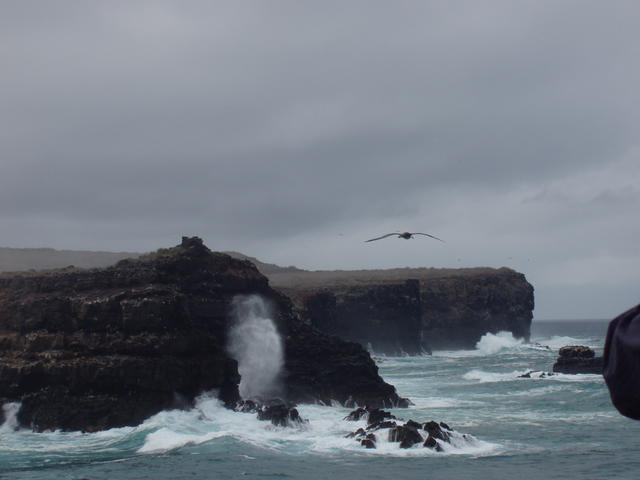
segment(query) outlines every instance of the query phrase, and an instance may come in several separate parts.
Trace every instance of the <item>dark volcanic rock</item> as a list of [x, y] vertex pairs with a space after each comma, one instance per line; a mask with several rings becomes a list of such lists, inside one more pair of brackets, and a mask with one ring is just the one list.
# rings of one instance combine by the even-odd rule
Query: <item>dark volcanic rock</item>
[[[368, 448], [375, 448], [376, 437], [370, 432], [387, 429], [388, 441], [399, 443], [399, 448], [411, 448], [415, 445], [420, 444], [424, 447], [432, 449], [439, 452], [444, 450], [439, 442], [447, 443], [451, 444], [451, 438], [453, 434], [453, 429], [443, 422], [438, 423], [434, 421], [420, 423], [410, 419], [404, 425], [398, 425], [393, 421], [386, 421], [370, 424], [366, 429], [360, 428], [354, 432], [347, 434], [344, 438], [354, 438], [360, 441], [362, 445]], [[371, 439], [373, 443], [369, 444], [365, 443], [364, 439]], [[467, 435], [462, 435], [463, 438], [468, 440]]]
[[376, 449], [375, 442], [369, 439], [364, 439], [362, 440], [361, 441], [361, 445], [368, 449]]
[[283, 404], [279, 404], [277, 405], [272, 405], [263, 407], [258, 410], [257, 419], [263, 421], [267, 420], [276, 426], [290, 426], [293, 424], [300, 424], [306, 422], [299, 415], [299, 413], [296, 408], [290, 407]]
[[344, 420], [349, 421], [358, 421], [369, 413], [367, 409], [359, 407], [348, 414], [344, 419]]
[[457, 348], [472, 349], [484, 334], [502, 331], [509, 331], [517, 338], [529, 339], [534, 303], [533, 288], [526, 280], [524, 275], [507, 268], [502, 268], [495, 270], [481, 269], [468, 275], [449, 275], [422, 281], [420, 290], [422, 310], [422, 335], [433, 349], [453, 349]]
[[180, 246], [162, 250], [135, 260], [123, 260], [111, 268], [89, 270], [67, 269], [56, 271], [18, 274], [0, 277], [0, 391], [7, 401], [23, 401], [18, 417], [21, 424], [38, 430], [58, 428], [65, 429], [93, 430], [136, 424], [161, 409], [188, 406], [198, 393], [217, 388], [221, 399], [232, 408], [238, 400], [238, 363], [225, 350], [230, 319], [230, 306], [235, 295], [259, 294], [272, 303], [277, 314], [274, 320], [284, 339], [286, 355], [284, 382], [288, 401], [350, 401], [378, 406], [404, 403], [393, 387], [383, 382], [373, 361], [361, 346], [330, 337], [302, 323], [292, 310], [289, 300], [269, 287], [267, 280], [251, 263], [209, 251], [198, 238], [184, 238]]
[[423, 424], [423, 429], [427, 431], [431, 437], [442, 440], [447, 442], [451, 441], [449, 435], [443, 428], [443, 427], [447, 430], [451, 430], [447, 425], [443, 423], [439, 424], [435, 421], [431, 421]]
[[369, 408], [371, 407], [361, 408], [361, 407], [354, 410], [347, 415], [343, 420], [350, 421], [357, 421], [367, 416], [367, 424], [370, 425], [377, 424], [387, 419], [395, 419], [396, 417], [389, 412], [382, 410], [378, 408]]
[[439, 452], [443, 451], [442, 447], [440, 445], [433, 436], [429, 435], [425, 441], [423, 445], [424, 447], [433, 449], [434, 450]]
[[569, 374], [602, 374], [603, 368], [603, 357], [595, 357], [595, 352], [590, 348], [586, 346], [565, 346], [560, 348], [559, 352], [559, 356], [553, 366], [553, 372]]
[[387, 421], [376, 422], [368, 425], [367, 428], [368, 431], [373, 431], [388, 428], [392, 428], [396, 426], [398, 424], [394, 421], [389, 420]]
[[354, 432], [349, 433], [344, 437], [347, 438], [352, 438], [362, 436], [366, 436], [366, 432], [363, 428], [359, 428]]
[[421, 314], [419, 284], [418, 280], [408, 280], [401, 284], [356, 286], [340, 291], [324, 291], [306, 296], [304, 300], [303, 314], [312, 324], [324, 332], [371, 347], [378, 353], [397, 354], [403, 353], [416, 354], [421, 353], [425, 348], [422, 343], [420, 335], [421, 325]]
[[394, 415], [389, 412], [377, 408], [375, 409], [370, 409], [367, 421], [368, 425], [377, 424], [385, 420], [390, 419], [397, 419]]
[[397, 426], [389, 430], [389, 442], [400, 442], [400, 448], [409, 448], [418, 443], [422, 443], [424, 439], [422, 437], [416, 428], [415, 428], [406, 424], [401, 426]]

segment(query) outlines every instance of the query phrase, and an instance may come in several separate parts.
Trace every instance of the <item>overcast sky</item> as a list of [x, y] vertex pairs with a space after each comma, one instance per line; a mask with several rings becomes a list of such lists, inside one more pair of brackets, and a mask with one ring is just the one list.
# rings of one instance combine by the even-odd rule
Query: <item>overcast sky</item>
[[[211, 249], [240, 251], [268, 262], [313, 269], [413, 267], [508, 266], [524, 273], [536, 289], [536, 318], [607, 318], [640, 302], [640, 2], [634, 1], [357, 1], [54, 1], [1, 0], [0, 19], [0, 246], [72, 249], [144, 251], [177, 244], [181, 235], [200, 235]], [[366, 239], [397, 230], [424, 231], [445, 239], [446, 244], [423, 237], [407, 241], [392, 238], [365, 244]]]

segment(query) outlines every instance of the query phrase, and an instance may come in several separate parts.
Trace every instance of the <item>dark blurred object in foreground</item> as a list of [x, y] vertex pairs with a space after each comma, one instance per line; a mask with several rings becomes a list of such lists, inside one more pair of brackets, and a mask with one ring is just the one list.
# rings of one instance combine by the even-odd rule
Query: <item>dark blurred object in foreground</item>
[[611, 395], [612, 402], [621, 414], [640, 421], [640, 305], [636, 306], [612, 320], [609, 326], [605, 343], [604, 354], [604, 365], [603, 374]]

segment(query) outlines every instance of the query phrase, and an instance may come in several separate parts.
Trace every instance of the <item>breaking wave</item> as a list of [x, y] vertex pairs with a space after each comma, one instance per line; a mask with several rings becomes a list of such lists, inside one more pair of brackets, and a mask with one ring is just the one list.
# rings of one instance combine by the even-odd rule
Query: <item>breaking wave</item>
[[511, 332], [501, 331], [496, 334], [486, 333], [488, 334], [483, 335], [476, 345], [476, 350], [485, 355], [491, 355], [504, 350], [512, 349], [523, 344], [523, 339], [516, 339]]

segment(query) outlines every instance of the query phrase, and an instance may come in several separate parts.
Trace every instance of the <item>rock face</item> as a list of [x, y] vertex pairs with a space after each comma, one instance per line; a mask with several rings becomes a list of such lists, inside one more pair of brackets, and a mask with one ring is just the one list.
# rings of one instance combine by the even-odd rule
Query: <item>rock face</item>
[[404, 269], [389, 271], [349, 272], [310, 272], [273, 276], [276, 286], [293, 299], [303, 318], [324, 332], [357, 342], [365, 346], [371, 346], [375, 352], [391, 354], [405, 353], [414, 354], [433, 349], [472, 349], [484, 334], [510, 330], [517, 338], [529, 339], [533, 305], [533, 288], [521, 274], [509, 269], [483, 269], [452, 270], [422, 269]]
[[533, 288], [526, 280], [524, 275], [506, 268], [494, 269], [496, 270], [479, 269], [475, 274], [446, 276], [422, 281], [420, 291], [421, 295], [423, 336], [434, 349], [474, 348], [476, 344], [484, 334], [502, 331], [510, 331], [516, 337], [529, 341], [534, 301]]
[[278, 312], [275, 321], [284, 340], [286, 360], [283, 379], [289, 401], [338, 401], [377, 405], [406, 404], [377, 374], [377, 368], [365, 350], [358, 345], [329, 337], [302, 323], [292, 310], [289, 300], [269, 287], [267, 279], [249, 262], [212, 252], [195, 237], [185, 238], [180, 246], [162, 250], [135, 260], [124, 260], [110, 268], [90, 270], [71, 269], [0, 277], [0, 401], [22, 401], [18, 419], [21, 424], [39, 430], [57, 428], [89, 431], [140, 423], [144, 418], [165, 408], [186, 406], [203, 390], [218, 389], [220, 398], [231, 406], [237, 401], [239, 378], [236, 361], [225, 351], [231, 302], [237, 294], [259, 294], [272, 302]]
[[386, 353], [402, 353], [417, 354], [422, 352], [424, 346], [420, 336], [421, 326], [421, 311], [419, 282], [414, 279], [399, 284], [356, 286], [347, 289], [325, 290], [318, 292], [308, 292], [303, 299], [303, 316], [314, 326], [326, 333], [359, 343], [364, 346], [371, 346], [375, 352]]
[[595, 357], [595, 352], [590, 348], [586, 346], [565, 346], [560, 348], [559, 352], [559, 356], [553, 366], [553, 372], [569, 374], [602, 374], [603, 368], [603, 357]]

